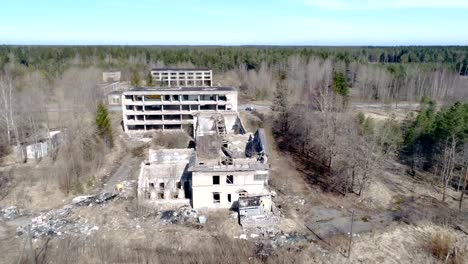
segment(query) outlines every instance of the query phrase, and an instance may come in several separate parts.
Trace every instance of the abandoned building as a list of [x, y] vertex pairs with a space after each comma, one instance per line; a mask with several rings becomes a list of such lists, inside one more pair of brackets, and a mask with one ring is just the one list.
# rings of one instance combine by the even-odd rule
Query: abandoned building
[[58, 130], [50, 131], [46, 133], [41, 133], [38, 135], [33, 136], [27, 139], [26, 141], [22, 143], [22, 150], [20, 151], [22, 160], [37, 160], [49, 155], [52, 151], [56, 149], [63, 140], [63, 133]]
[[103, 82], [108, 83], [116, 82], [120, 82], [121, 76], [121, 72], [119, 71], [106, 71], [102, 73], [102, 78]]
[[118, 91], [113, 91], [109, 93], [108, 93], [106, 97], [107, 100], [104, 100], [107, 105], [114, 106], [121, 105], [121, 102], [122, 92]]
[[[152, 88], [137, 87], [122, 94], [123, 127], [126, 133], [131, 134], [137, 132], [157, 130], [169, 131], [183, 129], [194, 139], [195, 149], [172, 149], [150, 150], [148, 160], [142, 162], [138, 182], [138, 198], [146, 205], [178, 205], [191, 203], [193, 208], [219, 208], [238, 209], [242, 207], [242, 212], [247, 215], [262, 214], [271, 209], [271, 199], [268, 187], [268, 163], [269, 149], [264, 130], [260, 129], [253, 133], [247, 133], [237, 112], [238, 94], [233, 87], [211, 87], [212, 78], [210, 69], [153, 69], [151, 73], [155, 80], [166, 87]], [[255, 202], [244, 203], [253, 199]]]
[[156, 83], [160, 86], [171, 87], [201, 87], [212, 86], [212, 70], [205, 68], [197, 68], [193, 69], [187, 68], [155, 68], [151, 70], [151, 74]]
[[255, 195], [268, 195], [268, 166], [266, 157], [269, 151], [263, 151], [259, 153], [255, 151], [247, 151], [255, 144], [261, 144], [265, 150], [268, 146], [259, 136], [265, 132], [262, 131], [255, 133], [255, 136], [249, 133], [242, 133], [242, 128], [239, 133], [235, 133], [234, 129], [227, 133], [218, 133], [215, 126], [214, 133], [198, 133], [196, 140], [196, 154], [192, 160], [189, 168], [192, 178], [192, 204], [194, 208], [237, 208], [239, 198]]
[[149, 149], [149, 156], [147, 161], [142, 162], [138, 180], [138, 197], [141, 202], [151, 205], [189, 205], [190, 191], [190, 176], [188, 172], [188, 168], [189, 162], [194, 153], [193, 149], [161, 149], [157, 150]]
[[232, 113], [237, 115], [237, 92], [234, 88], [228, 87], [193, 87], [165, 88], [144, 88], [138, 87], [123, 93], [122, 99], [123, 124], [125, 132], [156, 130], [184, 129], [187, 131], [192, 131], [198, 115], [204, 113], [218, 113], [227, 114]]
[[[141, 164], [138, 182], [138, 198], [147, 205], [178, 205], [189, 204], [190, 200], [193, 208], [221, 208], [238, 209], [240, 198], [256, 197], [266, 197], [261, 200], [268, 201], [269, 193], [268, 186], [268, 164], [266, 163], [268, 154], [267, 145], [262, 139], [263, 130], [259, 130], [254, 134], [249, 133], [239, 134], [234, 133], [234, 129], [226, 129], [229, 133], [219, 134], [214, 126], [211, 133], [205, 132], [196, 137], [196, 149], [171, 149], [149, 150], [149, 158]], [[261, 205], [263, 212], [269, 206], [266, 202]], [[263, 151], [257, 152], [257, 148]]]

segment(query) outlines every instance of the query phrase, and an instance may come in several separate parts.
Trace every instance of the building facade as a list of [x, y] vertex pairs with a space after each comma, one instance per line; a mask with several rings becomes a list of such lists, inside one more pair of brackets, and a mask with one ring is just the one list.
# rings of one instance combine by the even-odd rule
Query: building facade
[[260, 195], [269, 193], [267, 189], [268, 179], [268, 165], [255, 163], [255, 164], [221, 165], [217, 165], [209, 167], [200, 165], [189, 168], [192, 173], [192, 202], [193, 208], [237, 208], [239, 198], [246, 197], [252, 194]]
[[103, 82], [107, 83], [116, 82], [120, 82], [121, 76], [121, 72], [119, 71], [109, 71], [107, 72], [103, 72], [102, 74], [102, 78]]
[[183, 129], [187, 128], [192, 129], [196, 121], [196, 115], [200, 113], [231, 113], [237, 111], [237, 92], [234, 88], [228, 87], [182, 87], [178, 88], [135, 88], [122, 94], [122, 102], [123, 124], [125, 132], [157, 130]]
[[188, 69], [178, 68], [155, 68], [150, 71], [153, 79], [159, 86], [168, 87], [205, 87], [213, 85], [212, 74], [212, 70], [205, 68]]

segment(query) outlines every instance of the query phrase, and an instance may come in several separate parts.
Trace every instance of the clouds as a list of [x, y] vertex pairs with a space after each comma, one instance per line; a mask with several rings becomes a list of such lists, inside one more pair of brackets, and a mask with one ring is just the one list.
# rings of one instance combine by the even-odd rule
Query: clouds
[[324, 9], [339, 10], [368, 10], [391, 9], [402, 9], [425, 8], [459, 8], [468, 9], [468, 0], [302, 0], [302, 2], [310, 6]]

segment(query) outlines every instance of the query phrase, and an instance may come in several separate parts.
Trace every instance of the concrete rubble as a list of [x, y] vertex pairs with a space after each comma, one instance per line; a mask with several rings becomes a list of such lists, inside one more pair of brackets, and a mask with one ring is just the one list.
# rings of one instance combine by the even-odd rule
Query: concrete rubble
[[16, 206], [11, 206], [4, 208], [0, 210], [1, 216], [6, 220], [12, 220], [16, 219], [19, 215], [19, 211]]
[[255, 230], [251, 230], [250, 231], [233, 238], [236, 238], [246, 240], [250, 240], [255, 241], [257, 248], [257, 255], [261, 257], [267, 257], [271, 255], [276, 249], [284, 246], [299, 250], [301, 245], [309, 243], [313, 241], [312, 237], [308, 234], [304, 234], [296, 232], [290, 233], [286, 233], [274, 227], [270, 228], [258, 228]]
[[105, 192], [106, 193], [101, 193], [96, 195], [80, 196], [73, 198], [72, 203], [73, 205], [82, 206], [87, 206], [94, 203], [97, 204], [101, 204], [114, 198], [118, 195], [117, 194]]
[[170, 224], [184, 224], [186, 223], [197, 224], [199, 216], [198, 215], [197, 211], [187, 206], [183, 206], [176, 210], [168, 210], [159, 212], [157, 218], [161, 224], [165, 225]]
[[28, 227], [30, 224], [31, 231], [31, 235], [33, 238], [37, 238], [45, 236], [60, 236], [64, 234], [79, 235], [89, 235], [93, 232], [98, 230], [100, 227], [87, 223], [87, 219], [84, 219], [78, 216], [78, 217], [72, 219], [69, 217], [73, 210], [78, 206], [91, 206], [94, 204], [102, 204], [116, 197], [116, 194], [110, 193], [102, 193], [97, 195], [81, 196], [75, 197], [72, 201], [72, 203], [61, 208], [41, 214], [31, 219], [31, 223], [17, 228], [17, 235], [20, 236], [28, 233]]

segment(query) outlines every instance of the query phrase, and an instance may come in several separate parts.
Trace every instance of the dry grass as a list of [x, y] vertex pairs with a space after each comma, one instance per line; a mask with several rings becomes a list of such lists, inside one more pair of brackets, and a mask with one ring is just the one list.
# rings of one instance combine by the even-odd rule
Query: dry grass
[[[456, 262], [464, 259], [461, 257], [468, 249], [468, 236], [462, 233], [449, 228], [431, 224], [426, 224], [419, 226], [414, 226], [400, 224], [389, 227], [386, 231], [365, 234], [353, 239], [352, 253], [348, 263], [434, 263], [441, 260], [433, 255], [432, 250], [429, 253], [428, 246], [432, 243], [437, 243], [431, 247], [445, 257], [447, 254], [446, 248], [450, 247], [449, 263], [466, 263], [466, 260], [460, 262]], [[332, 263], [342, 263], [346, 259], [340, 254], [336, 253], [326, 258]], [[434, 242], [434, 238], [437, 234], [445, 234], [444, 237], [452, 237], [446, 242], [452, 246], [446, 246], [445, 242], [441, 243], [446, 239]], [[457, 255], [452, 254], [457, 247]]]
[[[308, 254], [287, 249], [275, 251], [272, 256], [265, 258], [257, 256], [258, 247], [253, 242], [229, 238], [225, 236], [209, 236], [199, 237], [195, 243], [186, 248], [186, 242], [182, 241], [186, 236], [160, 236], [152, 233], [138, 239], [120, 239], [116, 237], [106, 238], [95, 235], [86, 239], [78, 239], [71, 237], [67, 237], [50, 241], [45, 249], [44, 244], [36, 250], [36, 256], [37, 263], [152, 263], [201, 263], [205, 264], [216, 263], [224, 263], [228, 264], [241, 263], [308, 263], [309, 258]], [[28, 263], [25, 255], [23, 263]]]
[[166, 149], [176, 149], [187, 148], [191, 139], [186, 132], [173, 131], [169, 132], [162, 132], [161, 131], [154, 133], [154, 135], [152, 141], [152, 147], [157, 149], [161, 148]]
[[449, 233], [443, 232], [439, 232], [441, 233], [437, 233], [433, 234], [427, 243], [426, 248], [426, 250], [439, 260], [443, 261], [447, 258], [454, 245], [454, 237]]
[[426, 242], [425, 249], [438, 260], [444, 263], [448, 263], [459, 264], [463, 263], [464, 252], [459, 250], [455, 245], [456, 240], [453, 234], [445, 231], [441, 231], [433, 234]]
[[122, 263], [244, 263], [248, 262], [253, 263], [260, 263], [253, 258], [255, 246], [253, 244], [243, 241], [230, 239], [226, 237], [211, 237], [199, 242], [194, 248], [185, 248], [181, 247], [180, 236], [167, 236], [161, 237], [153, 234], [141, 239], [128, 239], [122, 240], [115, 238], [106, 238], [95, 236], [85, 239], [78, 239], [70, 237], [64, 238], [59, 241], [55, 240], [52, 246], [46, 251], [38, 257], [38, 263]]

